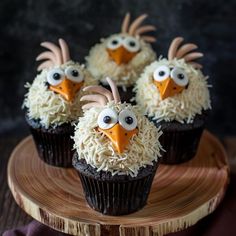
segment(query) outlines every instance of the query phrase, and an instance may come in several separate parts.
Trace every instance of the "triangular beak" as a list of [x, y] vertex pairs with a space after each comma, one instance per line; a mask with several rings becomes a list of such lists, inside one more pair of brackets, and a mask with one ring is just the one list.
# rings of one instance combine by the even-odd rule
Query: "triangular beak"
[[129, 143], [131, 138], [136, 134], [138, 133], [138, 129], [136, 127], [135, 129], [130, 131], [123, 128], [120, 124], [116, 124], [116, 125], [109, 129], [104, 129], [98, 128], [98, 130], [102, 132], [110, 139], [113, 144], [114, 148], [116, 149], [119, 154], [123, 153]]
[[108, 49], [107, 47], [107, 51], [110, 57], [115, 61], [117, 65], [126, 64], [138, 53], [136, 52], [130, 52], [125, 48], [122, 46], [118, 47], [120, 48], [114, 49]]
[[160, 82], [154, 80], [154, 84], [155, 84], [160, 93], [161, 99], [163, 100], [169, 97], [171, 97], [183, 91], [185, 87], [179, 86], [179, 85], [175, 83], [173, 79], [169, 77], [165, 80]]
[[84, 82], [81, 82], [77, 83], [70, 80], [66, 78], [61, 82], [61, 83], [55, 86], [50, 85], [49, 89], [62, 95], [67, 101], [72, 102], [74, 99], [76, 95], [80, 90], [83, 85]]

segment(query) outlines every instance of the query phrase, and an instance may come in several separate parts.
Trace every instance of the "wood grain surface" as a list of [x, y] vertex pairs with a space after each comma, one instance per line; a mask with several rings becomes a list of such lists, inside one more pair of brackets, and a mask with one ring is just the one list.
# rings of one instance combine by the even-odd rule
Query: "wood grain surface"
[[1, 155], [0, 162], [0, 236], [7, 229], [21, 225], [27, 224], [32, 218], [19, 208], [17, 204], [16, 204], [10, 191], [7, 184], [7, 172], [6, 174], [8, 160], [11, 153], [14, 148], [17, 144], [26, 134], [24, 133], [19, 135], [14, 134], [10, 134], [2, 136], [0, 136], [0, 151]]
[[84, 198], [81, 184], [76, 172], [72, 169], [63, 169], [50, 166], [43, 163], [38, 157], [31, 137], [26, 138], [16, 147], [11, 156], [8, 166], [8, 180], [10, 188], [16, 201], [29, 215], [43, 223], [53, 228], [63, 232], [75, 235], [148, 235], [162, 235], [189, 227], [205, 216], [211, 213], [217, 206], [223, 197], [225, 192], [228, 181], [228, 165], [226, 159], [226, 154], [222, 146], [214, 136], [205, 130], [203, 135], [197, 155], [192, 161], [176, 166], [161, 165], [157, 171], [147, 205], [141, 210], [135, 213], [126, 216], [118, 217], [105, 216], [92, 210], [87, 204]]

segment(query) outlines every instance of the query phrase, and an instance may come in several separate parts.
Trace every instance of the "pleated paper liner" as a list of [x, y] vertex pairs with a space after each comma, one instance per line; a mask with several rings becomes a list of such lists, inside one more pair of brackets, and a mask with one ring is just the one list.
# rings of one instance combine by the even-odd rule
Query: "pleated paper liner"
[[154, 162], [153, 166], [150, 165], [145, 168], [141, 168], [137, 177], [133, 177], [125, 175], [117, 175], [112, 176], [111, 173], [102, 171], [97, 172], [96, 169], [86, 163], [85, 160], [78, 160], [78, 157], [75, 153], [73, 160], [73, 165], [76, 169], [79, 175], [82, 185], [84, 191], [85, 197], [90, 207], [99, 212], [106, 215], [125, 215], [137, 211], [142, 208], [146, 205], [147, 200], [156, 171], [158, 165], [157, 162]]
[[165, 152], [162, 153], [161, 164], [179, 164], [191, 160], [196, 154], [201, 137], [203, 131], [205, 127], [205, 123], [209, 112], [207, 111], [200, 115], [196, 115], [196, 116], [193, 122], [188, 124], [186, 123], [183, 124], [176, 121], [168, 122], [163, 121], [159, 123], [157, 123], [150, 118], [149, 118], [157, 127], [161, 126], [163, 133], [160, 138], [160, 142]]
[[72, 158], [74, 153], [73, 146], [73, 141], [71, 137], [74, 131], [74, 127], [69, 123], [65, 124], [55, 127], [51, 127], [47, 129], [41, 126], [38, 121], [31, 120], [26, 117], [27, 123], [29, 124], [30, 130], [34, 140], [38, 153], [39, 157], [45, 162], [50, 165], [61, 167], [72, 167]]

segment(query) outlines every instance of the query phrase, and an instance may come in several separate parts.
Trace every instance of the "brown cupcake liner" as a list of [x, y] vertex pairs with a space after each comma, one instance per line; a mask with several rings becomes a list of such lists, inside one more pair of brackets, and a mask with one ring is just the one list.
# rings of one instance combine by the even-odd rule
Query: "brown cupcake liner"
[[162, 146], [166, 152], [164, 152], [161, 159], [161, 163], [164, 164], [178, 164], [191, 160], [196, 154], [201, 136], [204, 128], [204, 126], [202, 126], [197, 128], [189, 130], [183, 131], [175, 131], [177, 130], [169, 131], [171, 130], [166, 131], [162, 129], [163, 133], [161, 137], [160, 138], [160, 142]]
[[72, 167], [72, 158], [74, 153], [73, 146], [73, 140], [70, 138], [73, 134], [74, 128], [69, 124], [64, 124], [60, 126], [53, 128], [46, 129], [37, 124], [40, 122], [31, 121], [27, 119], [30, 129], [32, 135], [38, 152], [39, 157], [46, 163], [53, 166], [62, 167]]
[[205, 122], [207, 117], [208, 112], [206, 111], [201, 115], [197, 115], [194, 120], [192, 124], [182, 124], [176, 121], [170, 122], [165, 122], [157, 123], [150, 118], [149, 119], [154, 122], [157, 127], [161, 127], [163, 133], [160, 138], [160, 142], [165, 152], [162, 153], [161, 164], [179, 164], [191, 160], [196, 155], [201, 136], [205, 126]]
[[[146, 205], [147, 200], [155, 174], [157, 167], [157, 162], [142, 176], [142, 172], [138, 178], [134, 177], [134, 178], [123, 176], [112, 176], [108, 173], [103, 172], [102, 174], [93, 174], [89, 171], [92, 167], [83, 162], [77, 161], [77, 155], [75, 155], [73, 162], [74, 167], [76, 168], [80, 178], [83, 188], [86, 199], [90, 207], [99, 212], [106, 215], [124, 215], [132, 213], [142, 208]], [[96, 171], [93, 167], [92, 173]], [[84, 165], [83, 166], [81, 171], [80, 165]], [[105, 177], [104, 175], [109, 175]]]

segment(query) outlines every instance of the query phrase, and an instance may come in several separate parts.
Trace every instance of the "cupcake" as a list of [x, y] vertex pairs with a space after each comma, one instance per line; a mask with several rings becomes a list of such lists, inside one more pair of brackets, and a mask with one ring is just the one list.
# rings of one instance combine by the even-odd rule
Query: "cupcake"
[[138, 77], [139, 77], [144, 68], [156, 59], [156, 55], [150, 44], [151, 42], [155, 42], [155, 37], [144, 35], [146, 33], [155, 30], [155, 27], [151, 25], [141, 25], [147, 16], [146, 14], [141, 15], [130, 24], [130, 14], [127, 13], [123, 21], [120, 33], [113, 34], [107, 38], [103, 39], [90, 50], [89, 54], [86, 58], [88, 71], [90, 72], [93, 77], [107, 88], [110, 89], [105, 79], [107, 76], [112, 78], [116, 82], [122, 101], [127, 101], [128, 103], [133, 96], [134, 98], [133, 87]]
[[204, 55], [198, 52], [194, 52], [197, 46], [191, 43], [181, 45], [184, 39], [180, 37], [176, 37], [172, 42], [169, 48], [168, 59], [162, 57], [145, 68], [144, 72], [138, 80], [135, 88], [136, 92], [136, 100], [137, 104], [140, 108], [157, 127], [161, 126], [163, 133], [161, 139], [161, 143], [164, 149], [168, 151], [163, 156], [162, 162], [168, 164], [175, 164], [184, 162], [194, 157], [196, 153], [200, 139], [208, 113], [211, 108], [210, 96], [207, 81], [208, 77], [204, 76], [201, 70], [202, 66], [198, 63], [194, 61]]
[[48, 164], [61, 167], [72, 167], [73, 143], [70, 137], [73, 133], [74, 129], [72, 124], [82, 113], [80, 98], [81, 96], [81, 88], [85, 85], [91, 84], [92, 80], [89, 75], [84, 66], [71, 60], [68, 47], [66, 43], [63, 39], [59, 39], [59, 47], [51, 42], [44, 42], [40, 45], [49, 50], [40, 54], [36, 60], [46, 60], [38, 66], [38, 71], [41, 71], [36, 77], [31, 85], [27, 82], [26, 86], [29, 92], [25, 95], [23, 106], [26, 112], [26, 120], [29, 125], [38, 153], [40, 158]]
[[100, 86], [89, 86], [83, 90], [93, 92], [97, 94], [84, 95], [81, 99], [83, 101], [92, 101], [82, 107], [86, 110], [83, 117], [80, 117], [75, 129], [74, 140], [74, 147], [76, 150], [73, 160], [73, 164], [79, 175], [83, 188], [86, 199], [90, 207], [103, 214], [112, 215], [122, 215], [134, 212], [142, 208], [146, 203], [155, 173], [158, 166], [161, 148], [159, 138], [162, 132], [154, 126], [155, 125], [139, 112], [137, 108], [127, 103], [121, 103], [117, 87], [111, 79], [106, 78], [112, 92]]

